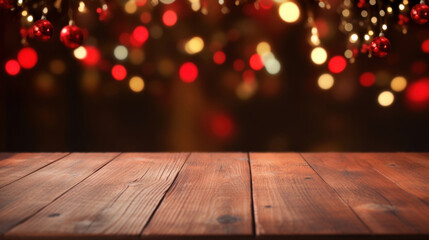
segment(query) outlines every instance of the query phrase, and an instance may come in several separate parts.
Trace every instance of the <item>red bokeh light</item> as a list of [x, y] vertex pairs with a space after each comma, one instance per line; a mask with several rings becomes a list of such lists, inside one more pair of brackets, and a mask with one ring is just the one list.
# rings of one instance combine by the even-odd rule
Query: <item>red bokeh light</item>
[[134, 41], [141, 45], [142, 44], [146, 42], [149, 36], [149, 33], [146, 27], [142, 26], [137, 26], [134, 30], [132, 34], [132, 40], [136, 40]]
[[416, 61], [411, 64], [411, 72], [416, 75], [420, 75], [427, 71], [427, 65], [425, 61], [419, 61], [421, 60], [417, 61]]
[[374, 84], [376, 79], [374, 74], [371, 72], [366, 72], [362, 73], [359, 79], [361, 85], [365, 87], [368, 87]]
[[259, 4], [262, 9], [267, 9], [265, 10], [271, 9], [274, 3], [273, 0], [259, 0]]
[[150, 22], [152, 17], [151, 16], [150, 12], [143, 12], [140, 16], [140, 18], [141, 22], [146, 24]]
[[221, 51], [218, 51], [214, 53], [213, 57], [213, 61], [217, 64], [219, 65], [224, 63], [226, 59], [226, 57], [225, 53]]
[[177, 15], [175, 11], [171, 10], [167, 10], [163, 15], [162, 18], [163, 22], [165, 25], [170, 27], [175, 25], [177, 21]]
[[411, 108], [418, 110], [425, 108], [429, 106], [429, 78], [424, 78], [411, 83], [407, 88], [406, 93], [405, 95]]
[[37, 52], [32, 48], [30, 47], [24, 47], [26, 48], [22, 48], [18, 53], [17, 59], [22, 68], [26, 69], [30, 69], [34, 67], [37, 64], [38, 58]]
[[147, 0], [135, 0], [135, 4], [140, 7], [144, 6], [147, 2]]
[[252, 69], [258, 71], [256, 70], [260, 70], [262, 69], [264, 65], [261, 57], [259, 54], [254, 54], [250, 57], [249, 64]]
[[210, 123], [210, 127], [213, 134], [217, 137], [223, 138], [227, 138], [231, 136], [233, 132], [234, 126], [233, 122], [230, 116], [223, 114], [217, 114], [212, 117]]
[[88, 66], [93, 66], [97, 65], [100, 60], [100, 53], [98, 49], [96, 47], [92, 46], [86, 46], [85, 48], [87, 53], [85, 58], [83, 59], [82, 60], [83, 63]]
[[247, 71], [244, 71], [242, 75], [243, 79], [243, 81], [248, 82], [254, 82], [255, 80], [255, 75], [254, 71], [250, 70], [245, 70]]
[[244, 69], [245, 65], [244, 61], [240, 59], [236, 59], [233, 63], [233, 68], [237, 71], [242, 71]]
[[429, 53], [429, 39], [425, 39], [427, 40], [423, 41], [421, 47], [423, 52], [428, 53]]
[[7, 73], [8, 74], [13, 76], [17, 75], [20, 71], [21, 68], [18, 62], [19, 61], [13, 60], [8, 60], [5, 65], [5, 69]]
[[329, 60], [328, 67], [329, 71], [333, 73], [340, 73], [345, 70], [345, 69], [347, 65], [346, 59], [342, 56], [338, 55], [333, 57]]
[[131, 36], [130, 38], [131, 35], [128, 33], [124, 32], [120, 34], [119, 37], [119, 42], [123, 45], [128, 45], [130, 44], [130, 40]]
[[127, 75], [127, 71], [125, 67], [119, 64], [114, 66], [113, 67], [111, 71], [111, 75], [112, 73], [113, 78], [119, 81], [123, 80], [125, 79]]
[[179, 71], [179, 75], [183, 82], [190, 83], [194, 81], [198, 76], [198, 69], [196, 65], [194, 63], [190, 62], [186, 62], [181, 66]]

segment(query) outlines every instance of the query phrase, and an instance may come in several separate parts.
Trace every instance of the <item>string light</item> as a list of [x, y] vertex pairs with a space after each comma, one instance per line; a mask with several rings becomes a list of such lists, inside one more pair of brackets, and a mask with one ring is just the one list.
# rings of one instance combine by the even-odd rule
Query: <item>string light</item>
[[378, 102], [381, 106], [386, 107], [390, 106], [394, 101], [394, 96], [392, 92], [388, 91], [384, 91], [380, 93], [378, 97]]

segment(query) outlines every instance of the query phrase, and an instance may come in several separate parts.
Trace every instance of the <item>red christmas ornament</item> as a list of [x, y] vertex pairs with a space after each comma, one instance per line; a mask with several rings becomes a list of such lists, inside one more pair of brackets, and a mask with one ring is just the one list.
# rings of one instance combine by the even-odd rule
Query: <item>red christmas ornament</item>
[[38, 40], [45, 41], [49, 40], [52, 36], [54, 31], [53, 26], [48, 20], [42, 19], [43, 20], [39, 20], [34, 23], [32, 29], [32, 36]]
[[382, 36], [377, 36], [379, 37], [375, 37], [371, 42], [370, 46], [372, 54], [373, 54], [378, 57], [385, 57], [390, 51], [391, 46], [390, 42], [386, 37]]
[[83, 31], [78, 27], [74, 25], [68, 25], [70, 26], [66, 26], [61, 30], [60, 37], [60, 41], [67, 47], [73, 49], [79, 47], [82, 43], [84, 39]]
[[413, 21], [419, 24], [423, 24], [429, 21], [429, 6], [423, 3], [419, 4], [416, 4], [412, 9], [410, 15], [411, 13], [411, 19], [412, 17]]
[[398, 23], [401, 27], [402, 26], [406, 25], [409, 21], [409, 17], [407, 15], [403, 14], [399, 14], [398, 17]]

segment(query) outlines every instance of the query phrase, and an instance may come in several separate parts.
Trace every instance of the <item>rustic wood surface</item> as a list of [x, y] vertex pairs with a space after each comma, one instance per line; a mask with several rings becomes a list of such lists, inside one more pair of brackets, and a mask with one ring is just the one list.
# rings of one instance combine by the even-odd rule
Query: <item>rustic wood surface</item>
[[172, 239], [429, 239], [429, 153], [121, 153], [0, 153], [0, 239]]

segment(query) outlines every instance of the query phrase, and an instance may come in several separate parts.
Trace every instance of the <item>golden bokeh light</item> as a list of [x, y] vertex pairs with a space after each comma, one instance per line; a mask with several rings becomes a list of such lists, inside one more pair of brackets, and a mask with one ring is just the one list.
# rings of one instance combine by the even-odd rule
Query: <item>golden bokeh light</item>
[[263, 56], [263, 55], [271, 52], [271, 47], [268, 42], [263, 41], [259, 43], [256, 48], [256, 52], [260, 55]]
[[394, 96], [392, 92], [388, 91], [384, 91], [380, 93], [378, 97], [378, 102], [381, 106], [386, 107], [390, 106], [393, 102], [394, 100]]
[[204, 42], [202, 38], [197, 36], [196, 36], [187, 41], [185, 45], [185, 51], [189, 54], [194, 54], [198, 53], [202, 51], [204, 47]]
[[129, 84], [130, 89], [135, 92], [141, 92], [144, 88], [144, 82], [142, 78], [137, 76], [135, 76], [130, 79]]
[[406, 88], [407, 84], [407, 80], [403, 77], [402, 76], [398, 76], [393, 79], [392, 80], [390, 85], [393, 91], [397, 92], [401, 92], [402, 91]]
[[73, 51], [73, 53], [75, 57], [76, 58], [80, 60], [84, 59], [87, 55], [87, 51], [86, 51], [85, 47], [81, 46], [77, 48]]
[[297, 21], [299, 19], [300, 15], [300, 10], [298, 6], [295, 2], [287, 1], [281, 4], [278, 11], [279, 13], [280, 18], [284, 21], [288, 23], [293, 23]]
[[332, 88], [334, 84], [334, 78], [331, 74], [327, 73], [324, 73], [326, 74], [322, 74], [318, 79], [318, 83], [317, 81], [319, 87], [324, 90], [327, 90]]
[[327, 53], [325, 49], [321, 47], [317, 47], [313, 49], [311, 53], [311, 58], [314, 63], [318, 65], [320, 65], [326, 62], [327, 58]]

